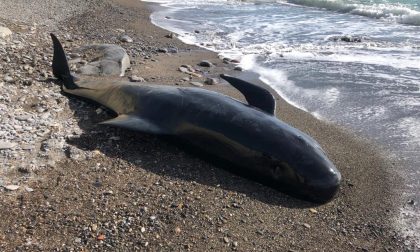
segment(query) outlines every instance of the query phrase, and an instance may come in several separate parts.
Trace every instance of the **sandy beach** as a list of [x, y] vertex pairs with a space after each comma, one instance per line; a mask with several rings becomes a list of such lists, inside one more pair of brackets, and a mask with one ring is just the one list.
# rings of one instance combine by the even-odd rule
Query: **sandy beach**
[[[354, 133], [319, 120], [309, 114], [290, 105], [277, 95], [277, 117], [310, 135], [318, 141], [342, 174], [343, 180], [340, 191], [334, 200], [324, 205], [316, 205], [295, 199], [277, 191], [227, 172], [187, 152], [175, 143], [155, 136], [97, 125], [97, 123], [112, 116], [96, 105], [64, 95], [54, 81], [51, 70], [52, 48], [49, 33], [53, 32], [63, 41], [67, 52], [72, 57], [80, 46], [97, 43], [119, 44], [126, 49], [132, 64], [123, 80], [134, 75], [141, 77], [149, 83], [191, 87], [191, 81], [203, 83], [208, 78], [217, 78], [220, 83], [201, 87], [244, 100], [238, 91], [220, 80], [219, 74], [226, 73], [257, 81], [254, 74], [234, 71], [235, 64], [227, 64], [214, 53], [194, 46], [184, 44], [150, 22], [150, 12], [158, 6], [134, 0], [86, 1], [30, 1], [18, 0], [12, 5], [5, 0], [0, 0], [0, 26], [7, 26], [13, 33], [9, 39], [0, 40], [0, 112], [2, 127], [0, 131], [16, 133], [16, 137], [8, 139], [16, 146], [0, 151], [0, 251], [7, 251], [298, 251], [405, 251], [404, 238], [400, 236], [395, 220], [398, 208], [402, 204], [398, 196], [401, 179], [388, 171], [398, 170], [398, 163], [386, 159], [387, 154]], [[191, 76], [178, 70], [181, 65], [192, 65], [198, 74]], [[209, 68], [196, 65], [203, 60], [208, 60], [216, 66]], [[130, 36], [134, 42], [124, 43], [118, 38], [124, 34]], [[7, 190], [6, 185], [18, 185], [16, 190]], [[6, 76], [12, 77], [13, 81], [5, 81]], [[23, 120], [23, 115], [31, 118]]]

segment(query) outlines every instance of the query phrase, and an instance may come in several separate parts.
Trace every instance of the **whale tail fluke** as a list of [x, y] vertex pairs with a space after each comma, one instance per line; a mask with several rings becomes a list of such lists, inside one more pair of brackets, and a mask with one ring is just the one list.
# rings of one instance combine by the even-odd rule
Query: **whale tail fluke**
[[63, 48], [61, 44], [57, 38], [54, 34], [50, 33], [53, 43], [54, 52], [53, 56], [52, 69], [54, 76], [60, 80], [62, 80], [65, 87], [65, 88], [70, 89], [76, 89], [79, 87], [75, 84], [74, 79], [75, 78], [71, 75], [66, 56]]

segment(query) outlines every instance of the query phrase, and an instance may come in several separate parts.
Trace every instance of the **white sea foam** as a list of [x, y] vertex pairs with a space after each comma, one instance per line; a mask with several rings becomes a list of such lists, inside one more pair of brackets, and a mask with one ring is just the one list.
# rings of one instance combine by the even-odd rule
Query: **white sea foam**
[[312, 7], [322, 8], [327, 10], [353, 14], [373, 18], [394, 21], [404, 24], [420, 26], [420, 12], [399, 4], [372, 4], [346, 3], [340, 0], [285, 0], [285, 2], [300, 5]]

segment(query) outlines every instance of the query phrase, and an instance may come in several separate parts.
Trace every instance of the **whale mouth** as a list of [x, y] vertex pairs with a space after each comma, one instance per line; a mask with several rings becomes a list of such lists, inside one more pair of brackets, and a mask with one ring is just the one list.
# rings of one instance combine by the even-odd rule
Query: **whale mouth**
[[305, 190], [309, 200], [313, 202], [320, 203], [325, 203], [332, 200], [339, 190], [341, 181], [341, 175], [339, 172], [335, 173], [334, 173], [327, 177], [322, 178], [321, 180], [315, 181], [311, 181], [311, 183], [307, 185], [307, 186], [306, 190]]

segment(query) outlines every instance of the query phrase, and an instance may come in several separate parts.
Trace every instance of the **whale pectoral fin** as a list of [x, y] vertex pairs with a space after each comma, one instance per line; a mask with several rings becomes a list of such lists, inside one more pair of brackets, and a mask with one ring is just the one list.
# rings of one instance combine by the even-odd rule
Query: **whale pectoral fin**
[[220, 76], [244, 95], [249, 105], [253, 106], [260, 109], [269, 114], [274, 115], [275, 111], [275, 107], [276, 105], [275, 100], [272, 94], [267, 90], [254, 84], [245, 81], [234, 77], [222, 74]]
[[140, 118], [136, 116], [126, 115], [124, 114], [117, 117], [100, 123], [101, 124], [105, 125], [109, 125], [119, 127], [151, 134], [165, 134], [165, 131], [163, 130], [159, 127], [152, 123], [147, 120]]

